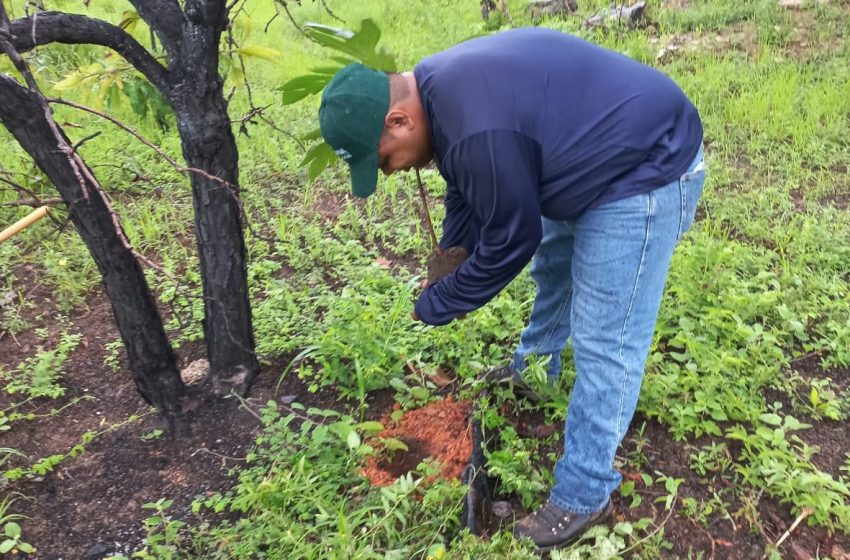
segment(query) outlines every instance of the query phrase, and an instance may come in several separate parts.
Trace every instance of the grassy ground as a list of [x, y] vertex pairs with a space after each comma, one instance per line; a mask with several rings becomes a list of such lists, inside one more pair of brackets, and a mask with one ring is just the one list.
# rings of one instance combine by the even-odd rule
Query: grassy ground
[[[649, 2], [650, 27], [589, 29], [581, 22], [608, 2], [580, 1], [580, 14], [541, 24], [574, 33], [662, 69], [683, 86], [704, 117], [709, 178], [697, 221], [674, 258], [635, 422], [618, 459], [627, 481], [617, 496], [617, 519], [557, 557], [787, 557], [793, 554], [846, 559], [850, 529], [850, 288], [850, 65], [850, 6], [845, 1], [809, 2], [789, 10], [770, 0], [694, 0], [681, 10]], [[409, 318], [429, 243], [414, 210], [416, 195], [411, 176], [390, 177], [366, 203], [349, 198], [343, 171], [333, 168], [308, 185], [298, 136], [315, 128], [315, 99], [284, 108], [275, 89], [331, 55], [308, 41], [281, 15], [263, 32], [274, 11], [271, 3], [254, 0], [235, 27], [243, 42], [279, 50], [273, 59], [249, 58], [246, 72], [254, 105], [263, 105], [279, 131], [258, 123], [239, 136], [241, 181], [253, 232], [247, 233], [258, 352], [277, 367], [270, 375], [300, 376], [313, 393], [330, 386], [351, 404], [344, 409], [327, 399], [324, 412], [283, 404], [263, 410], [265, 428], [232, 490], [198, 499], [194, 515], [167, 518], [167, 501], [152, 507], [149, 542], [136, 553], [142, 558], [523, 558], [531, 549], [501, 532], [484, 541], [457, 532], [462, 487], [456, 482], [423, 483], [435, 466], [427, 464], [389, 488], [371, 489], [358, 474], [369, 452], [369, 393], [389, 388], [404, 409], [438, 398], [428, 375], [445, 368], [457, 379], [456, 392], [471, 396], [478, 372], [508, 359], [530, 309], [534, 286], [524, 273], [487, 307], [440, 330], [412, 324]], [[96, 269], [75, 234], [43, 222], [0, 247], [2, 331], [0, 437], [11, 437], [45, 417], [59, 418], [82, 403], [67, 396], [61, 371], [89, 334], [76, 319], [101, 295]], [[102, 129], [81, 151], [109, 191], [135, 246], [192, 290], [199, 291], [188, 182], [147, 148], [88, 115], [60, 107], [57, 117], [75, 139]], [[497, 15], [489, 26], [482, 23], [476, 2], [363, 2], [328, 4], [350, 28], [371, 17], [383, 31], [382, 42], [404, 69], [430, 53], [510, 21]], [[69, 98], [104, 106], [175, 156], [181, 152], [174, 129], [137, 114], [125, 95], [111, 100], [106, 79], [122, 64], [94, 47], [44, 48], [33, 60], [42, 83]], [[482, 413], [487, 427], [503, 435], [488, 464], [501, 479], [500, 490], [526, 508], [544, 500], [552, 461], [560, 450], [559, 429], [544, 437], [522, 437], [513, 420], [531, 413], [505, 395], [496, 395]], [[188, 349], [201, 337], [199, 300], [185, 299], [169, 277], [150, 271], [176, 344]], [[58, 464], [78, 460], [68, 448], [46, 463], [23, 444], [12, 447], [0, 443], [0, 463], [9, 479], [56, 475]], [[48, 198], [53, 191], [4, 131], [0, 172]], [[566, 358], [562, 385], [537, 419], [545, 425], [562, 423], [574, 370]], [[237, 70], [222, 68], [236, 89], [230, 108], [234, 120], [249, 110], [248, 92]], [[103, 339], [103, 375], [123, 376], [120, 344]], [[291, 8], [294, 19], [340, 25], [318, 2]], [[443, 182], [434, 172], [424, 172], [438, 223]], [[91, 7], [96, 15], [117, 22], [129, 5]], [[64, 88], [60, 82], [81, 67], [94, 79]], [[521, 2], [508, 3], [515, 25], [530, 24]], [[9, 223], [27, 211], [0, 206], [0, 223]], [[0, 523], [17, 509], [10, 499], [0, 503]], [[777, 549], [774, 545], [797, 518], [805, 520]], [[39, 547], [21, 519], [24, 540]], [[0, 201], [15, 199], [14, 192], [0, 188]], [[54, 4], [61, 9], [83, 9], [68, 1]]]

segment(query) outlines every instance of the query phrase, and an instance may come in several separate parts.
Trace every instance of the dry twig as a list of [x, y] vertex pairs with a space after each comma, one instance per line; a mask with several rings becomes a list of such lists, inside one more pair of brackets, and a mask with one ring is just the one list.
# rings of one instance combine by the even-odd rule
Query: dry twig
[[424, 188], [421, 179], [420, 173], [418, 168], [415, 168], [415, 170], [418, 187], [423, 209], [423, 215], [430, 235], [433, 251], [438, 254], [442, 252], [438, 243], [433, 225], [430, 217], [430, 213]]
[[777, 541], [774, 546], [778, 549], [782, 544], [791, 534], [797, 527], [801, 522], [813, 513], [812, 509], [808, 507], [804, 507], [796, 519]]

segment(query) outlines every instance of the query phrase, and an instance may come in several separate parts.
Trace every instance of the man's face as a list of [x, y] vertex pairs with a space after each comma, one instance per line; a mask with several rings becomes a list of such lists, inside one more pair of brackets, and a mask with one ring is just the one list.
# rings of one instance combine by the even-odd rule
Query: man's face
[[387, 176], [399, 170], [406, 171], [412, 168], [420, 168], [428, 164], [432, 158], [430, 140], [424, 123], [418, 123], [408, 114], [401, 112], [391, 111], [387, 116], [378, 151], [380, 169]]

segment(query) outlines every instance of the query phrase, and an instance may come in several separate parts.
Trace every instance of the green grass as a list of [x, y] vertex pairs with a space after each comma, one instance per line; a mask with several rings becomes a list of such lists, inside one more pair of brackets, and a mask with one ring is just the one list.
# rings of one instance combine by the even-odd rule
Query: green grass
[[[656, 30], [588, 30], [580, 22], [609, 2], [583, 2], [579, 16], [542, 24], [575, 33], [664, 70], [680, 83], [697, 105], [705, 122], [709, 176], [699, 220], [675, 253], [638, 411], [668, 427], [670, 437], [686, 446], [703, 437], [690, 465], [695, 477], [720, 470], [739, 494], [776, 497], [794, 514], [811, 507], [809, 521], [844, 534], [850, 532], [848, 471], [820, 472], [804, 426], [848, 421], [850, 393], [831, 382], [829, 369], [850, 367], [850, 213], [847, 208], [850, 123], [850, 70], [847, 65], [849, 14], [845, 2], [811, 8], [816, 21], [808, 48], [795, 47], [795, 16], [770, 1], [702, 1], [681, 12], [649, 8]], [[449, 367], [468, 385], [481, 370], [508, 359], [530, 309], [534, 288], [525, 273], [485, 308], [440, 330], [409, 322], [429, 242], [414, 209], [416, 194], [410, 177], [384, 179], [377, 194], [364, 203], [346, 202], [337, 217], [325, 218], [318, 210], [323, 199], [347, 192], [345, 172], [332, 168], [311, 184], [298, 164], [305, 151], [293, 138], [315, 129], [315, 97], [293, 106], [280, 106], [277, 86], [329, 60], [330, 54], [304, 39], [281, 13], [265, 35], [262, 28], [274, 12], [271, 3], [254, 1], [236, 29], [244, 43], [267, 46], [283, 53], [272, 61], [249, 59], [248, 74], [254, 100], [287, 135], [257, 124], [238, 137], [243, 198], [254, 229], [266, 239], [247, 233], [257, 347], [263, 357], [303, 356], [287, 373], [307, 378], [312, 389], [330, 385], [362, 402], [369, 390], [394, 385], [404, 406], [413, 406], [434, 388], [410, 371]], [[265, 431], [233, 491], [197, 502], [207, 521], [175, 526], [164, 503], [155, 504], [144, 558], [255, 558], [262, 550], [269, 558], [441, 558], [499, 558], [530, 558], [529, 548], [503, 533], [486, 542], [456, 533], [461, 488], [456, 483], [421, 484], [432, 465], [385, 490], [370, 489], [358, 473], [368, 449], [350, 436], [360, 418], [339, 417], [333, 412], [266, 409]], [[189, 182], [147, 149], [91, 116], [60, 107], [58, 119], [83, 126], [70, 132], [76, 138], [103, 128], [81, 151], [109, 191], [136, 248], [180, 279], [181, 288], [199, 293]], [[405, 70], [422, 57], [485, 30], [475, 2], [383, 3], [372, 0], [330, 6], [350, 27], [371, 16], [383, 31], [382, 42]], [[84, 305], [99, 277], [74, 231], [52, 232], [46, 220], [0, 248], [0, 268], [10, 269], [31, 263], [58, 309], [70, 314]], [[545, 441], [508, 438], [490, 459], [504, 481], [530, 506], [544, 498], [549, 475], [531, 459], [551, 452], [558, 434]], [[625, 553], [641, 557], [664, 557], [665, 539], [644, 518], [595, 533], [560, 558]], [[718, 501], [702, 505], [672, 480], [651, 473], [652, 492], [641, 486], [627, 490], [648, 498], [662, 485], [664, 504], [707, 524], [731, 506], [714, 478], [706, 478]], [[105, 60], [99, 48], [55, 46], [41, 50], [35, 59], [44, 85], [57, 82], [79, 66]], [[159, 297], [182, 312], [168, 322], [179, 343], [200, 338], [200, 302], [181, 296], [167, 276], [148, 273]], [[16, 273], [3, 279], [3, 324], [12, 334], [45, 325], [50, 316], [32, 318], [23, 294], [30, 279]], [[53, 192], [3, 130], [0, 168], [47, 197]], [[179, 159], [177, 135], [137, 116], [126, 100], [107, 109]], [[791, 375], [791, 360], [810, 352], [822, 356], [824, 371], [817, 379]], [[340, 25], [317, 2], [292, 7], [295, 19]], [[547, 422], [561, 422], [573, 372], [566, 358], [562, 393], [546, 411]], [[498, 394], [484, 419], [493, 427], [507, 426], [498, 408], [515, 405]], [[97, 85], [61, 92], [64, 96], [97, 106]], [[669, 39], [685, 35], [685, 46], [661, 64], [655, 56]], [[232, 118], [250, 109], [243, 86], [230, 101]], [[435, 173], [424, 174], [430, 194], [439, 199], [445, 185]], [[117, 22], [124, 8], [97, 6], [94, 13]], [[514, 23], [529, 23], [522, 3], [511, 1]], [[26, 211], [0, 207], [0, 223], [12, 222]], [[628, 467], [644, 471], [639, 454], [626, 459]], [[790, 405], [776, 405], [765, 393], [781, 395]], [[729, 44], [714, 43], [718, 33], [736, 38]], [[60, 8], [84, 10], [78, 3], [58, 2]], [[0, 201], [14, 199], [14, 193], [0, 189]], [[437, 204], [433, 217], [438, 224], [444, 210]]]

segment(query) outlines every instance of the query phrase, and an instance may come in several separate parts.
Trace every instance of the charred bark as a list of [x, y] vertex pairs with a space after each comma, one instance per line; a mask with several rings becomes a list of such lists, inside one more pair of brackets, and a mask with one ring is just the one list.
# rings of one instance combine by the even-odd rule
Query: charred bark
[[126, 350], [136, 386], [146, 401], [157, 408], [171, 428], [182, 428], [182, 399], [185, 389], [180, 377], [175, 357], [165, 333], [156, 305], [139, 264], [116, 217], [91, 171], [78, 155], [72, 155], [78, 168], [73, 164], [67, 150], [71, 144], [58, 126], [64, 145], [60, 145], [45, 109], [35, 93], [23, 87], [7, 76], [0, 75], [0, 120], [57, 188], [69, 210], [70, 218], [98, 266]]
[[121, 28], [96, 19], [57, 12], [43, 12], [11, 22], [8, 40], [20, 51], [53, 42], [101, 44], [114, 49], [138, 69], [158, 88], [175, 112], [184, 157], [188, 167], [202, 170], [218, 180], [196, 173], [191, 174], [197, 243], [200, 259], [205, 306], [204, 330], [213, 388], [218, 394], [227, 394], [232, 390], [244, 395], [259, 370], [253, 335], [241, 210], [238, 195], [238, 154], [223, 92], [223, 81], [218, 72], [218, 51], [221, 34], [227, 23], [227, 8], [223, 0], [185, 0], [182, 9], [176, 0], [129, 0], [163, 43], [168, 57], [167, 69]]
[[191, 176], [196, 232], [204, 293], [205, 311], [203, 324], [213, 389], [219, 395], [227, 395], [232, 390], [243, 396], [256, 376], [259, 367], [254, 350], [255, 346], [247, 281], [246, 256], [237, 186], [238, 154], [220, 86], [214, 91], [198, 92], [197, 105], [179, 108], [176, 112], [185, 160], [189, 166], [202, 169], [226, 181], [227, 185], [197, 174]]
[[259, 365], [256, 357], [247, 280], [246, 255], [238, 190], [238, 153], [223, 92], [223, 80], [218, 71], [218, 48], [221, 34], [227, 21], [224, 2], [187, 0], [179, 48], [171, 53], [171, 90], [165, 94], [175, 112], [184, 157], [188, 166], [203, 169], [219, 179], [215, 181], [198, 173], [191, 176], [197, 238], [205, 301], [204, 330], [214, 391], [221, 395], [229, 394], [231, 390], [244, 395], [258, 373]]

